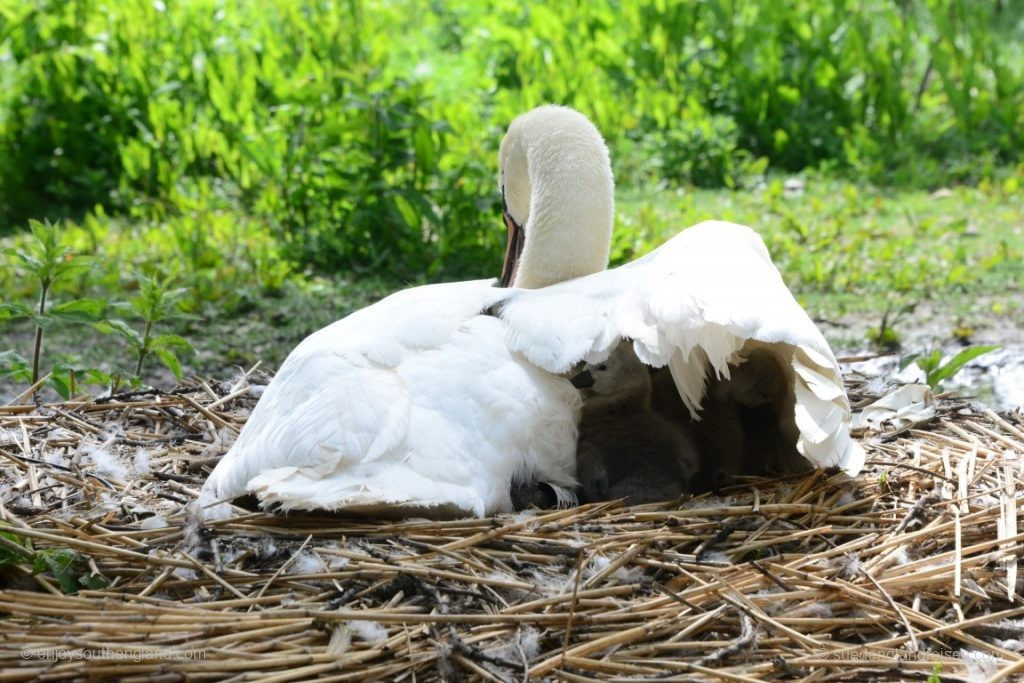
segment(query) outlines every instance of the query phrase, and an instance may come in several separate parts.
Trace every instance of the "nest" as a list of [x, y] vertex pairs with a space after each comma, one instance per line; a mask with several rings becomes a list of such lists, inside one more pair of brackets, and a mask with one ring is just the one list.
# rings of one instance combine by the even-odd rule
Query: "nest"
[[[1024, 435], [1021, 414], [996, 414], [963, 401], [944, 400], [930, 422], [864, 438], [869, 467], [855, 479], [826, 470], [782, 479], [751, 479], [720, 493], [628, 508], [616, 502], [450, 522], [408, 521], [396, 524], [318, 515], [248, 513], [206, 524], [196, 502], [202, 482], [252, 410], [260, 387], [246, 375], [233, 382], [192, 384], [169, 392], [126, 394], [89, 401], [0, 407], [0, 680], [120, 678], [124, 680], [457, 680], [559, 679], [772, 680], [1009, 680], [1024, 671], [1024, 604], [1018, 566], [1024, 534], [1018, 533]], [[850, 387], [856, 404], [866, 398]]]

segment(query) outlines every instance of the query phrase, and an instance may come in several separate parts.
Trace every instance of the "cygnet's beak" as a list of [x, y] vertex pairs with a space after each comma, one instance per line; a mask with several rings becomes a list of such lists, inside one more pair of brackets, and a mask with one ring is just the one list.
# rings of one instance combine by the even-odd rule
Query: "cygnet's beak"
[[514, 280], [526, 237], [521, 226], [514, 220], [509, 211], [505, 196], [504, 187], [502, 187], [502, 213], [508, 232], [506, 253], [499, 282], [500, 287], [510, 287]]
[[594, 383], [593, 377], [589, 370], [584, 370], [570, 379], [571, 384], [578, 389], [585, 389], [593, 387]]

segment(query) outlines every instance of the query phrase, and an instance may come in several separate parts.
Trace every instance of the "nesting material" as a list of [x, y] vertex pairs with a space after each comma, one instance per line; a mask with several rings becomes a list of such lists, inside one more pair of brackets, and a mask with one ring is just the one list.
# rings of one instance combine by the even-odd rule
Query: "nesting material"
[[[165, 393], [122, 395], [109, 400], [0, 407], [0, 559], [0, 680], [66, 679], [199, 680], [258, 678], [265, 680], [426, 680], [464, 676], [471, 680], [674, 678], [678, 680], [924, 680], [936, 671], [943, 680], [1014, 680], [1024, 671], [1022, 582], [1024, 421], [1019, 413], [1000, 415], [940, 396], [931, 421], [863, 437], [869, 465], [857, 479], [822, 471], [780, 480], [751, 479], [712, 495], [627, 508], [615, 502], [485, 519], [392, 522], [237, 510], [233, 517], [201, 524], [195, 507], [202, 481], [243, 424], [259, 393], [246, 386], [202, 382]], [[62, 550], [73, 559], [77, 593], [65, 595], [52, 568], [33, 574], [33, 560]], [[855, 407], [878, 399], [851, 385]]]

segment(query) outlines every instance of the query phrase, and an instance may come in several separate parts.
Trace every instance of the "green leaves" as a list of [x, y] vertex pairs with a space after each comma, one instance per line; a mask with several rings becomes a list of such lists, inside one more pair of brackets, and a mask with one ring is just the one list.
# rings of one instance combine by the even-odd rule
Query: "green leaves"
[[1001, 348], [997, 345], [978, 345], [964, 348], [943, 364], [941, 349], [937, 348], [926, 354], [912, 354], [901, 359], [899, 367], [903, 369], [914, 363], [926, 374], [926, 382], [932, 390], [940, 390], [943, 381], [951, 378], [961, 369], [973, 360], [985, 354]]
[[0, 351], [0, 376], [4, 376], [9, 377], [17, 381], [27, 383], [31, 383], [31, 368], [28, 362], [13, 350]]
[[34, 553], [31, 540], [27, 538], [22, 538], [12, 531], [6, 530], [10, 527], [5, 523], [0, 523], [0, 569], [7, 565], [15, 564], [25, 562], [31, 560]]
[[36, 550], [30, 539], [19, 536], [15, 529], [4, 523], [0, 523], [0, 572], [14, 565], [30, 565], [32, 574], [49, 574], [58, 584], [63, 592], [68, 594], [76, 592], [82, 588], [99, 589], [106, 587], [109, 583], [106, 578], [91, 571], [87, 557], [69, 548], [49, 548]]
[[143, 343], [143, 336], [123, 320], [115, 319], [110, 319], [94, 323], [92, 327], [105, 334], [116, 334], [121, 336], [127, 340], [132, 346], [141, 346]]
[[136, 275], [139, 287], [139, 294], [130, 300], [131, 307], [138, 316], [147, 321], [158, 322], [167, 318], [175, 312], [187, 293], [187, 288], [171, 288], [174, 276], [148, 276], [141, 272]]
[[71, 322], [88, 324], [104, 316], [107, 309], [107, 303], [104, 299], [92, 298], [77, 299], [54, 305], [48, 309], [42, 318], [54, 321]]
[[47, 298], [51, 288], [58, 279], [68, 278], [89, 268], [90, 263], [88, 259], [75, 255], [62, 241], [62, 233], [59, 225], [31, 220], [29, 225], [32, 238], [23, 242], [21, 248], [8, 248], [3, 251], [25, 270], [30, 280], [34, 280], [38, 286], [38, 303], [34, 310], [20, 303], [7, 303], [0, 307], [0, 320], [15, 318], [29, 318], [36, 329], [33, 350], [31, 380], [33, 384], [39, 380], [44, 328], [58, 320], [81, 322], [90, 320], [103, 311], [104, 304], [100, 300], [82, 299], [65, 302], [57, 306], [48, 307]]
[[24, 244], [23, 248], [5, 248], [4, 253], [10, 256], [26, 270], [29, 276], [41, 283], [43, 289], [47, 288], [58, 279], [76, 274], [90, 267], [88, 259], [73, 254], [69, 248], [62, 244], [60, 226], [46, 221], [29, 220], [30, 232], [35, 239]]
[[54, 324], [62, 322], [81, 323], [88, 324], [103, 317], [107, 309], [107, 302], [101, 299], [88, 298], [72, 300], [53, 305], [47, 305], [44, 312], [40, 313], [36, 310], [22, 303], [10, 303], [0, 304], [0, 321], [24, 319], [39, 327], [46, 328]]
[[[501, 232], [494, 205], [495, 147], [505, 125], [522, 110], [546, 101], [573, 105], [589, 114], [608, 137], [622, 186], [653, 182], [735, 188], [753, 185], [768, 168], [794, 170], [822, 164], [874, 178], [899, 173], [904, 181], [933, 186], [947, 179], [987, 173], [971, 156], [1012, 164], [1024, 146], [1024, 79], [1019, 12], [1007, 3], [933, 0], [870, 0], [859, 5], [801, 0], [763, 3], [594, 0], [586, 3], [524, 3], [508, 0], [409, 1], [405, 10], [368, 9], [366, 1], [229, 3], [213, 13], [207, 3], [173, 3], [160, 12], [145, 1], [111, 11], [100, 0], [78, 0], [72, 13], [14, 9], [0, 36], [11, 76], [0, 103], [7, 116], [0, 134], [0, 233], [43, 213], [58, 216], [103, 209], [172, 231], [191, 220], [201, 228], [150, 254], [154, 263], [175, 259], [191, 274], [192, 308], [233, 294], [223, 278], [247, 282], [233, 244], [208, 244], [218, 210], [264, 222], [278, 242], [261, 264], [250, 264], [264, 286], [278, 280], [275, 267], [290, 260], [325, 272], [379, 270], [410, 279], [490, 273]], [[21, 263], [44, 274], [38, 254], [24, 253]]]
[[186, 352], [190, 353], [194, 350], [188, 341], [178, 335], [160, 335], [150, 340], [150, 349], [158, 358], [174, 375], [179, 381], [182, 377], [182, 367], [175, 352]]
[[14, 302], [0, 303], [0, 321], [15, 319], [34, 319], [35, 315], [34, 310], [25, 304]]
[[89, 568], [87, 558], [79, 553], [69, 548], [55, 548], [42, 550], [36, 552], [33, 564], [33, 573], [49, 573], [57, 582], [63, 592], [67, 594], [75, 593], [82, 588], [98, 590], [110, 584], [103, 576], [92, 572]]
[[111, 318], [94, 323], [93, 327], [102, 333], [120, 336], [134, 353], [137, 360], [135, 376], [141, 375], [144, 362], [149, 355], [154, 354], [174, 375], [179, 381], [182, 377], [182, 367], [176, 353], [193, 351], [191, 344], [182, 337], [172, 334], [153, 335], [153, 326], [175, 316], [187, 293], [187, 289], [170, 287], [174, 280], [172, 276], [149, 276], [141, 272], [136, 275], [139, 286], [139, 293], [129, 301], [114, 304], [111, 308], [120, 312], [132, 314], [142, 322], [141, 332], [122, 319]]
[[[0, 303], [0, 321], [27, 320], [35, 327], [35, 337], [31, 366], [11, 349], [0, 354], [0, 373], [33, 384], [39, 380], [44, 331], [58, 324], [88, 324], [101, 333], [121, 336], [134, 353], [136, 362], [134, 377], [139, 378], [146, 358], [153, 353], [180, 380], [183, 373], [177, 353], [192, 351], [188, 342], [178, 335], [153, 335], [153, 326], [176, 316], [188, 292], [187, 288], [174, 288], [172, 276], [136, 274], [138, 293], [128, 301], [111, 304], [103, 298], [84, 297], [54, 303], [50, 298], [51, 289], [60, 281], [70, 279], [73, 274], [85, 272], [90, 266], [90, 260], [75, 254], [64, 243], [60, 225], [32, 221], [30, 225], [31, 238], [21, 241], [20, 248], [6, 248], [5, 252], [38, 286], [38, 304], [33, 307], [17, 301]], [[110, 376], [94, 368], [75, 368], [65, 363], [56, 363], [47, 375], [47, 383], [66, 399], [73, 397], [83, 378], [91, 383], [110, 382]], [[142, 321], [140, 330], [111, 314], [125, 315]]]

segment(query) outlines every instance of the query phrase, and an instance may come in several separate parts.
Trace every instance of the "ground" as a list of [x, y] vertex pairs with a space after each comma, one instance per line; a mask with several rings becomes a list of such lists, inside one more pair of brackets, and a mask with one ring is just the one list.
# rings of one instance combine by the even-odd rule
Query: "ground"
[[[388, 522], [325, 515], [236, 513], [225, 519], [201, 521], [196, 497], [203, 481], [255, 403], [256, 392], [242, 380], [184, 387], [174, 394], [137, 395], [107, 402], [35, 407], [0, 407], [0, 519], [0, 679], [29, 680], [226, 678], [241, 673], [278, 680], [458, 680], [461, 671], [474, 680], [673, 678], [669, 680], [944, 680], [1010, 680], [1024, 668], [1020, 637], [1024, 576], [1018, 570], [1021, 523], [1019, 457], [1024, 445], [1021, 416], [979, 412], [961, 400], [945, 400], [918, 424], [881, 424], [879, 432], [857, 434], [868, 453], [867, 468], [854, 479], [830, 470], [773, 479], [748, 478], [720, 492], [629, 508], [614, 500], [565, 510], [533, 510], [486, 519]], [[877, 399], [863, 383], [847, 384], [857, 405]]]
[[[1008, 677], [1021, 670], [1019, 557], [1021, 413], [996, 414], [967, 400], [947, 397], [923, 421], [857, 434], [868, 454], [867, 468], [855, 478], [828, 471], [770, 480], [751, 479], [721, 492], [633, 508], [615, 502], [454, 522], [407, 521], [397, 526], [319, 516], [245, 513], [203, 525], [192, 500], [252, 408], [267, 375], [239, 373], [260, 361], [272, 371], [304, 335], [409, 283], [385, 280], [306, 277], [227, 316], [211, 301], [206, 314], [174, 328], [197, 346], [185, 371], [222, 380], [110, 401], [41, 406], [0, 406], [0, 481], [7, 482], [0, 515], [10, 527], [0, 534], [0, 639], [20, 648], [0, 653], [0, 677], [17, 680], [134, 674], [142, 681], [158, 674], [221, 677], [240, 672], [265, 672], [281, 681], [331, 674], [339, 680], [409, 676], [450, 678], [460, 671], [495, 680], [533, 676], [672, 676], [711, 681], [725, 674], [746, 679], [918, 680]], [[649, 250], [680, 226], [718, 215], [758, 227], [791, 287], [842, 357], [856, 356], [844, 365], [852, 403], [859, 409], [887, 389], [858, 375], [892, 374], [900, 353], [877, 355], [868, 338], [886, 312], [903, 351], [990, 342], [1005, 346], [967, 368], [971, 392], [1022, 373], [1019, 200], [964, 188], [940, 195], [900, 194], [892, 203], [919, 217], [910, 221], [858, 189], [871, 210], [857, 209], [848, 188], [832, 211], [822, 211], [829, 186], [816, 189], [801, 189], [660, 195], [656, 204], [626, 195], [614, 256], [618, 262]], [[47, 354], [74, 353], [87, 365], [118, 365], [117, 343], [79, 326], [48, 331]], [[33, 336], [28, 328], [9, 328], [3, 345], [28, 353]], [[151, 362], [146, 380], [163, 388], [176, 382]], [[985, 236], [961, 234], [983, 215], [990, 220]], [[0, 403], [21, 390], [8, 383]]]

